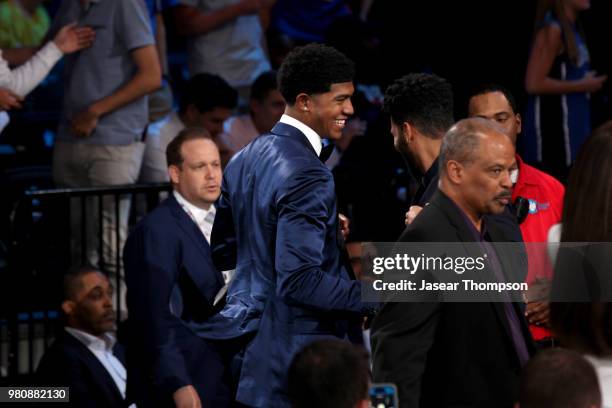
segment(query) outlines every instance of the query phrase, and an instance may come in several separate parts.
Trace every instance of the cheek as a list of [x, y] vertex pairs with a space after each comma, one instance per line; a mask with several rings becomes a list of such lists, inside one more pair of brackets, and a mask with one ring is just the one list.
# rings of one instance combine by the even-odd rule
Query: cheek
[[194, 191], [198, 190], [198, 186], [202, 183], [203, 177], [202, 177], [196, 172], [189, 172], [189, 173], [185, 175], [184, 180], [183, 180], [187, 190]]
[[489, 177], [483, 175], [474, 180], [473, 184], [474, 188], [474, 192], [478, 197], [478, 201], [488, 201], [493, 190], [495, 190], [494, 184]]
[[516, 128], [515, 123], [511, 122], [512, 121], [507, 121], [506, 123], [501, 126], [505, 133], [509, 135], [515, 132], [516, 132]]
[[489, 199], [494, 196], [496, 196], [499, 192], [499, 184], [500, 184], [498, 179], [494, 179], [496, 180], [489, 180], [489, 182], [487, 185], [487, 198]]
[[98, 307], [98, 303], [91, 303], [82, 308], [81, 313], [82, 311], [82, 316], [86, 319], [90, 321], [95, 321], [102, 314], [101, 309], [102, 311], [102, 307]]

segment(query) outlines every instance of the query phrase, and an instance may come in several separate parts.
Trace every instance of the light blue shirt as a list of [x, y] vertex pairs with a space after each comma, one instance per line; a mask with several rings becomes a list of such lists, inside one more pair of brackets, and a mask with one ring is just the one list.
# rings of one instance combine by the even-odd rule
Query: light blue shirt
[[[263, 31], [258, 14], [241, 16], [207, 33], [194, 36], [189, 39], [188, 46], [189, 57], [188, 58], [190, 74], [193, 75], [204, 72], [219, 75], [234, 87], [250, 86], [260, 74], [271, 69], [269, 62], [263, 47], [264, 39]], [[180, 0], [181, 4], [197, 8], [205, 14], [239, 2], [241, 0]]]
[[98, 337], [77, 329], [65, 326], [65, 330], [89, 349], [103, 366], [112, 378], [124, 399], [126, 396], [126, 377], [127, 379], [126, 369], [113, 353], [113, 347], [117, 341], [111, 333], [106, 333], [102, 336]]
[[67, 56], [64, 77], [64, 94], [61, 119], [57, 139], [63, 141], [104, 145], [127, 145], [141, 139], [144, 130], [148, 121], [148, 112], [146, 95], [101, 117], [96, 128], [89, 138], [78, 138], [69, 131], [71, 118], [94, 103], [114, 93], [132, 79], [136, 72], [136, 66], [131, 55], [131, 51], [154, 43], [146, 8], [142, 0], [89, 0], [89, 4], [84, 6], [77, 0], [64, 0], [60, 6], [50, 30], [51, 37], [64, 25], [75, 21], [79, 25], [92, 27], [97, 34], [92, 46]]

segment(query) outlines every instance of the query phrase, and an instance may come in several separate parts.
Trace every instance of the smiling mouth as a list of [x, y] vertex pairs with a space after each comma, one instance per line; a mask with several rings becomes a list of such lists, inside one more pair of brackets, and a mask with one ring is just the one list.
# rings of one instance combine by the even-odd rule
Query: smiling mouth
[[334, 124], [339, 127], [342, 128], [344, 128], [346, 124], [346, 119], [336, 119], [338, 120], [334, 120]]

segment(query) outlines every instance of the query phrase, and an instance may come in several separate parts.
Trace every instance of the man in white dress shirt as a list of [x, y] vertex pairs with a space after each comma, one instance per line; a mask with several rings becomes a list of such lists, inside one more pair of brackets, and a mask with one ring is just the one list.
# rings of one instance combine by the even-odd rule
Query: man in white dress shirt
[[258, 136], [265, 133], [269, 133], [274, 125], [279, 121], [285, 109], [286, 104], [282, 95], [278, 89], [276, 72], [272, 71], [267, 71], [262, 74], [256, 79], [251, 88], [249, 104], [249, 112], [245, 114], [231, 117], [225, 121], [224, 126], [223, 133], [219, 134], [216, 141], [222, 151], [227, 151], [226, 157], [222, 157], [224, 168], [231, 157]]
[[125, 406], [126, 386], [126, 371], [123, 361], [123, 349], [116, 342], [113, 332], [115, 325], [115, 313], [112, 300], [113, 289], [106, 275], [91, 267], [83, 267], [69, 271], [64, 278], [64, 297], [61, 307], [65, 317], [65, 327], [59, 334], [51, 347], [47, 350], [40, 363], [37, 370], [38, 383], [42, 386], [60, 386], [69, 387], [70, 405], [77, 407], [100, 407]]
[[[164, 118], [150, 125], [147, 131], [144, 156], [140, 174], [140, 181], [149, 183], [153, 182], [157, 183], [169, 181], [168, 166], [165, 154], [167, 146], [178, 134], [181, 130], [191, 127], [205, 128], [214, 140], [218, 142], [217, 136], [222, 132], [224, 122], [229, 118], [237, 103], [237, 93], [219, 76], [208, 74], [198, 74], [190, 79], [181, 98], [179, 112], [173, 112]], [[225, 155], [222, 150], [221, 155]]]

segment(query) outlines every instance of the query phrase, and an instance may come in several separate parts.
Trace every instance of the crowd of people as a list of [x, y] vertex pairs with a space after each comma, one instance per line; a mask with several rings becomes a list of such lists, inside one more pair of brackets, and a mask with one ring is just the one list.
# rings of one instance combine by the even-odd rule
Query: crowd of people
[[[449, 80], [430, 72], [401, 73], [384, 87], [372, 80], [373, 69], [362, 56], [376, 47], [367, 16], [377, 2], [266, 0], [63, 0], [50, 20], [40, 1], [0, 0], [0, 108], [14, 111], [63, 57], [63, 103], [53, 147], [52, 173], [56, 187], [96, 187], [168, 182], [172, 189], [163, 203], [129, 227], [130, 198], [90, 200], [71, 209], [72, 259], [88, 262], [65, 273], [61, 308], [63, 326], [37, 367], [36, 385], [69, 386], [72, 406], [203, 407], [369, 407], [371, 384], [387, 385], [400, 407], [612, 407], [612, 326], [605, 251], [589, 248], [580, 253], [552, 243], [611, 242], [609, 169], [612, 161], [612, 125], [592, 123], [589, 99], [606, 85], [607, 76], [593, 71], [579, 15], [590, 6], [588, 0], [540, 0], [524, 82], [529, 97], [524, 112], [507, 86], [482, 81], [459, 98]], [[551, 296], [472, 302], [372, 302], [363, 299], [362, 241], [475, 244], [488, 251], [492, 279], [548, 286]], [[166, 31], [169, 15], [176, 33], [186, 39], [188, 77], [179, 93], [170, 84]], [[567, 284], [585, 291], [577, 301], [549, 301], [567, 298]], [[519, 244], [521, 254], [509, 256], [496, 243]], [[8, 31], [2, 19], [19, 11], [19, 25]], [[127, 300], [116, 299], [111, 282], [125, 285]], [[578, 269], [567, 278], [568, 264]], [[594, 266], [579, 263], [587, 255]], [[118, 307], [125, 322], [116, 322]], [[354, 28], [354, 39], [344, 34]]]

